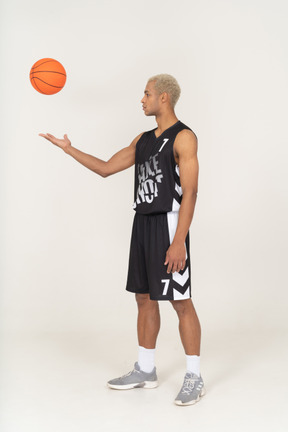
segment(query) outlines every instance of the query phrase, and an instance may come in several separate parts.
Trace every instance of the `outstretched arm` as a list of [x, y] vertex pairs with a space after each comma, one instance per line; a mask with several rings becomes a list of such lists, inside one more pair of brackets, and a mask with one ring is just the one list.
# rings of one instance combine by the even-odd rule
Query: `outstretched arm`
[[89, 169], [103, 177], [106, 177], [126, 169], [132, 166], [135, 162], [135, 153], [136, 145], [142, 134], [140, 134], [134, 139], [130, 145], [122, 149], [115, 154], [107, 161], [102, 160], [96, 157], [81, 151], [71, 145], [71, 142], [68, 138], [67, 134], [64, 135], [64, 139], [58, 139], [52, 135], [47, 133], [48, 134], [38, 134], [60, 148], [80, 163]]

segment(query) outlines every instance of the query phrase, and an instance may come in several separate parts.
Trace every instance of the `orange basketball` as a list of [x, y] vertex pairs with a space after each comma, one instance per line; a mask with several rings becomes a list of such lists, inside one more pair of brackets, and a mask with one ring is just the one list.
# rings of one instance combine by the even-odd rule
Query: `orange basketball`
[[61, 63], [56, 60], [49, 58], [44, 58], [37, 61], [32, 67], [30, 71], [30, 80], [33, 87], [39, 92], [43, 94], [49, 95], [57, 93], [64, 87], [66, 80], [66, 72], [64, 68]]

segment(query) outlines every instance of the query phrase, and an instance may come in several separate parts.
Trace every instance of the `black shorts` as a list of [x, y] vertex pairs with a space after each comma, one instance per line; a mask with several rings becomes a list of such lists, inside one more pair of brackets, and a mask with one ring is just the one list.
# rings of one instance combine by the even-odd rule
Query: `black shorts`
[[173, 212], [149, 215], [144, 215], [139, 213], [135, 213], [132, 230], [128, 271], [126, 290], [135, 293], [149, 293], [151, 300], [179, 300], [186, 299], [191, 297], [189, 235], [189, 230], [185, 240], [186, 252], [186, 260], [184, 269], [178, 272], [173, 272], [167, 273], [168, 264], [164, 265], [166, 253], [174, 237], [177, 227], [179, 212], [174, 210]]

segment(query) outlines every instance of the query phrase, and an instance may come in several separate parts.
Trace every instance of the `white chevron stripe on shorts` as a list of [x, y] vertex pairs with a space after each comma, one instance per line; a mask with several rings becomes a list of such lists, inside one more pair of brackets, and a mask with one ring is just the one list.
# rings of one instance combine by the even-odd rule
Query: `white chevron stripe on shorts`
[[190, 294], [189, 291], [190, 287], [189, 286], [183, 295], [178, 291], [174, 289], [173, 290], [173, 296], [174, 300], [182, 300], [190, 298]]
[[179, 284], [179, 285], [184, 286], [184, 285], [188, 279], [189, 275], [189, 271], [188, 266], [185, 271], [182, 275], [179, 272], [175, 272], [172, 274], [173, 280]]
[[[170, 211], [172, 212], [167, 212], [167, 220], [168, 224], [169, 236], [170, 244], [172, 243], [174, 238], [178, 222], [179, 215], [179, 211]], [[187, 259], [187, 249], [186, 251], [186, 255], [185, 259]], [[178, 204], [176, 200], [174, 200], [177, 204]], [[185, 250], [186, 248], [186, 243], [185, 245]]]

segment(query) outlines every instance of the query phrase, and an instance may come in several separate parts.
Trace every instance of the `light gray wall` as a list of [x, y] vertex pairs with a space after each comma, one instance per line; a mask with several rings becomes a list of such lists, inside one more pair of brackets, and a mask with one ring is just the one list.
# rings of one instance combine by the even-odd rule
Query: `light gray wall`
[[[131, 228], [133, 217], [133, 168], [106, 179], [97, 176], [37, 134], [49, 132], [60, 138], [66, 133], [75, 147], [106, 160], [141, 132], [156, 127], [154, 118], [145, 118], [140, 103], [147, 79], [156, 73], [170, 73], [178, 79], [183, 92], [176, 108], [177, 117], [191, 127], [198, 136], [200, 169], [198, 198], [190, 232], [192, 265], [193, 298], [204, 330], [258, 327], [266, 328], [286, 326], [287, 276], [284, 266], [287, 260], [287, 71], [287, 2], [258, 0], [226, 1], [222, 0], [156, 1], [35, 1], [5, 0], [1, 7], [1, 157], [0, 164], [1, 186], [1, 272], [2, 328], [7, 331], [94, 331], [100, 328], [134, 334], [136, 313], [133, 295], [125, 291]], [[55, 58], [63, 64], [67, 72], [67, 81], [63, 91], [53, 96], [45, 96], [35, 91], [29, 80], [30, 69], [37, 60], [45, 57]], [[165, 333], [176, 326], [170, 305], [161, 303]]]

